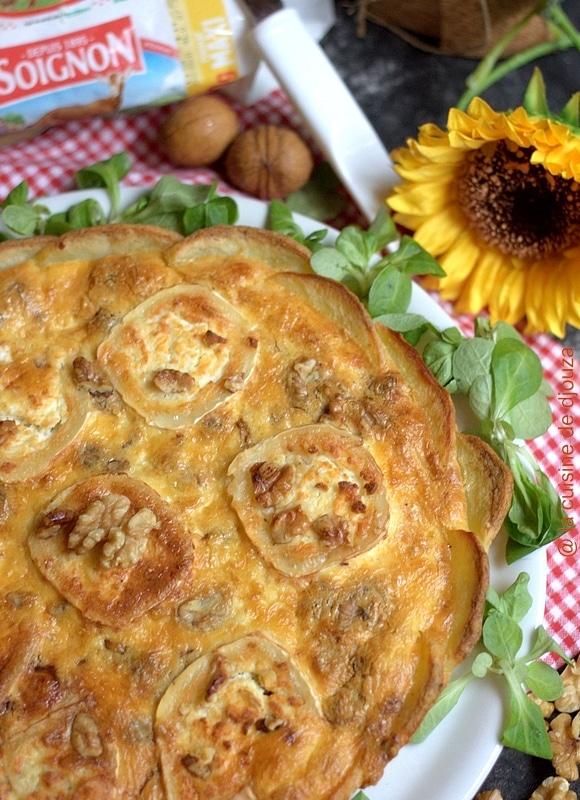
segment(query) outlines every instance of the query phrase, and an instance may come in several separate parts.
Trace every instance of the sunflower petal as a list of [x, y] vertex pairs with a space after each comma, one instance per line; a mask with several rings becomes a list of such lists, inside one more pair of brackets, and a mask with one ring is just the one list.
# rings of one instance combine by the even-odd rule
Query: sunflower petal
[[525, 303], [526, 271], [514, 268], [509, 258], [504, 257], [497, 273], [498, 284], [496, 291], [490, 292], [488, 304], [492, 324], [500, 319], [512, 324], [519, 322], [525, 314]]
[[421, 185], [410, 185], [406, 187], [404, 192], [397, 192], [389, 198], [389, 206], [396, 211], [400, 211], [404, 213], [422, 215], [430, 215], [437, 212], [448, 204], [450, 197], [450, 192], [449, 185], [438, 182], [431, 182]]
[[498, 286], [504, 273], [502, 256], [494, 249], [478, 251], [477, 261], [457, 295], [458, 299], [456, 306], [459, 313], [477, 313], [489, 306], [490, 299]]
[[438, 279], [437, 284], [427, 283], [433, 288], [438, 288], [443, 298], [452, 300], [458, 297], [464, 284], [476, 266], [480, 255], [480, 251], [469, 228], [463, 230], [451, 249], [438, 260], [446, 274], [444, 278]]
[[420, 245], [436, 258], [450, 250], [466, 227], [467, 221], [457, 205], [453, 204], [425, 220], [418, 226], [415, 236]]

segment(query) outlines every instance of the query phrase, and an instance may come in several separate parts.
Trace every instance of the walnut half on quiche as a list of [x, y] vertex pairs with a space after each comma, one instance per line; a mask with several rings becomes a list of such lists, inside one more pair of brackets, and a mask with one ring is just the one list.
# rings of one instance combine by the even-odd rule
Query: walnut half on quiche
[[346, 287], [311, 273], [308, 250], [280, 234], [244, 227], [215, 227], [185, 238], [151, 227], [114, 225], [0, 245], [0, 799], [137, 798], [152, 800], [346, 800], [357, 788], [378, 782], [387, 763], [410, 738], [455, 668], [479, 637], [488, 573], [488, 549], [503, 522], [511, 495], [510, 473], [480, 441], [458, 433], [451, 398], [434, 382], [415, 351], [396, 334], [374, 323]]

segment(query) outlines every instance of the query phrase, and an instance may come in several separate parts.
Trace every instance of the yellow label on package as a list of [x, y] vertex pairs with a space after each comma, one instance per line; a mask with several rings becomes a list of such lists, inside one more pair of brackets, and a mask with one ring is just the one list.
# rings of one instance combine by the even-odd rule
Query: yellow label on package
[[167, 5], [174, 29], [177, 44], [189, 94], [202, 92], [218, 86], [230, 83], [239, 77], [239, 69], [234, 46], [234, 38], [222, 0], [167, 0]]

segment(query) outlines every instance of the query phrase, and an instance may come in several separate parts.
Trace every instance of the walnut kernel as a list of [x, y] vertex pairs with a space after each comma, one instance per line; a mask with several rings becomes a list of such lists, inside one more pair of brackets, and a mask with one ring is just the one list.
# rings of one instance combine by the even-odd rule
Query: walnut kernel
[[561, 777], [557, 776], [550, 776], [544, 780], [531, 796], [529, 800], [577, 800], [577, 796], [575, 792], [570, 790], [568, 781]]
[[148, 535], [154, 530], [159, 529], [160, 525], [154, 513], [148, 508], [141, 508], [133, 514], [130, 511], [131, 502], [127, 496], [110, 493], [92, 502], [78, 518], [68, 538], [68, 547], [81, 555], [88, 553], [99, 543], [103, 543], [100, 564], [106, 568], [115, 567], [125, 568], [136, 563], [146, 548]]
[[200, 630], [206, 631], [213, 630], [224, 623], [230, 612], [230, 599], [222, 590], [216, 589], [206, 594], [193, 597], [181, 604], [178, 609], [178, 617], [182, 622]]
[[530, 692], [528, 696], [540, 709], [541, 712], [544, 719], [548, 720], [554, 712], [555, 706], [553, 702], [544, 700], [535, 695], [533, 692]]
[[103, 748], [97, 725], [93, 717], [84, 712], [80, 712], [75, 717], [73, 721], [70, 735], [72, 747], [76, 750], [78, 754], [84, 757], [97, 757], [102, 754]]
[[207, 779], [211, 776], [212, 770], [212, 766], [215, 755], [215, 749], [208, 746], [200, 749], [198, 753], [194, 754], [188, 754], [181, 760], [184, 766], [193, 776], [203, 779]]
[[188, 373], [173, 369], [166, 368], [158, 371], [154, 375], [152, 381], [156, 389], [163, 393], [170, 394], [189, 392], [193, 390], [195, 386], [195, 378]]
[[552, 746], [553, 754], [552, 763], [558, 776], [562, 777], [569, 781], [576, 781], [579, 776], [578, 766], [580, 762], [580, 742], [576, 739], [572, 726], [572, 717], [566, 713], [561, 713], [551, 722], [548, 734]]
[[580, 666], [577, 662], [572, 665], [567, 665], [562, 673], [563, 691], [561, 696], [555, 702], [556, 709], [561, 712], [574, 712], [580, 710]]

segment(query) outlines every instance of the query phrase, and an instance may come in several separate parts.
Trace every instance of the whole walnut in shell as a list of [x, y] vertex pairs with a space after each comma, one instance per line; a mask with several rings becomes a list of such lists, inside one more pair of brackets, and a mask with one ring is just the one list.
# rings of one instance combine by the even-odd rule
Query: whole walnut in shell
[[304, 185], [310, 177], [313, 167], [313, 158], [308, 146], [298, 134], [291, 130], [275, 125], [266, 125], [249, 129], [239, 135], [227, 151], [224, 164], [228, 178], [235, 187], [261, 199], [284, 198]]
[[209, 94], [189, 97], [179, 103], [166, 120], [161, 131], [162, 145], [170, 160], [177, 165], [193, 167], [209, 165], [218, 160], [239, 133], [239, 121], [236, 113], [225, 101], [216, 95]]

